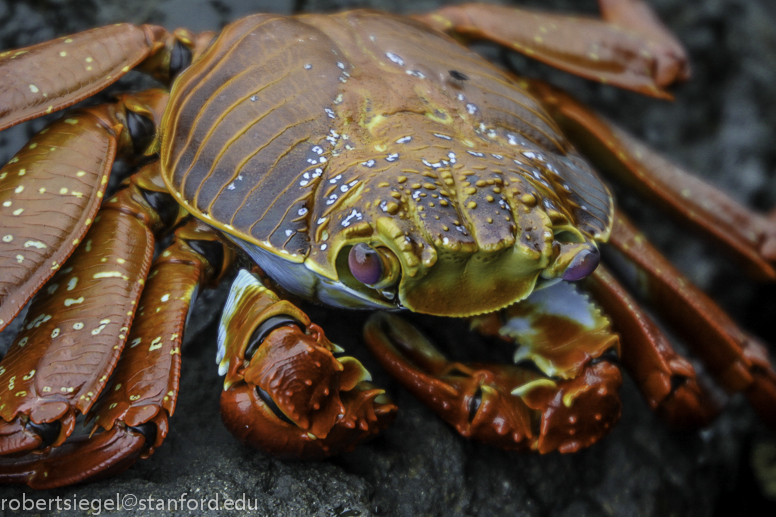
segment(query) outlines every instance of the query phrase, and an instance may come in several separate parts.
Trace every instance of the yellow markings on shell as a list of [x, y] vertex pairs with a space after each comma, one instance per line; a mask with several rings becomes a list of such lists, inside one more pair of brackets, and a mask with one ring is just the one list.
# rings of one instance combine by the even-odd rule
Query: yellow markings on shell
[[69, 298], [64, 301], [64, 306], [69, 307], [73, 305], [83, 303], [84, 299], [84, 297], [83, 296], [76, 299], [71, 299]]
[[53, 111], [53, 105], [49, 105], [46, 110], [45, 113], [49, 114], [50, 113]]
[[60, 265], [55, 261], [52, 262], [51, 270], [54, 270], [59, 269]]
[[41, 187], [39, 190], [39, 193], [42, 194], [46, 192], [46, 188], [45, 187]]
[[19, 397], [28, 395], [26, 391], [20, 391], [16, 393], [15, 396]]
[[59, 190], [59, 194], [63, 194], [61, 195], [67, 194], [68, 190], [68, 189], [63, 187]]
[[122, 386], [121, 382], [120, 384], [119, 382], [115, 387], [115, 391], [121, 390], [120, 389]]
[[24, 176], [26, 173], [26, 169], [20, 169], [18, 173], [18, 176]]
[[77, 277], [73, 277], [68, 281], [68, 285], [67, 289], [68, 291], [72, 291], [76, 286], [78, 282], [78, 278]]
[[24, 186], [23, 185], [19, 185], [14, 191], [16, 194], [20, 193], [24, 190]]
[[38, 144], [36, 143], [31, 143], [28, 148], [30, 149], [34, 149], [36, 148]]
[[133, 395], [129, 397], [130, 401], [135, 401], [139, 399], [140, 399], [140, 395]]
[[86, 173], [85, 171], [81, 170], [82, 171], [78, 171], [76, 174], [77, 177], [83, 177]]
[[73, 324], [73, 329], [77, 330], [81, 330], [84, 326], [83, 322], [77, 322]]
[[17, 254], [15, 258], [16, 258], [17, 262], [18, 263], [22, 264], [24, 260], [24, 256], [19, 254]]
[[71, 125], [74, 125], [79, 123], [79, 119], [69, 118], [64, 120], [64, 122]]
[[71, 194], [76, 197], [79, 198], [83, 197], [83, 193], [81, 192], [72, 191]]
[[74, 389], [73, 387], [61, 387], [60, 390], [61, 392], [66, 393], [71, 393], [75, 390]]
[[170, 293], [166, 294], [161, 297], [161, 301], [163, 302], [167, 302], [170, 298]]
[[39, 88], [35, 85], [33, 84], [29, 84], [29, 89], [30, 89], [32, 93], [37, 93], [39, 92]]
[[60, 57], [65, 57], [67, 56], [67, 52], [66, 51], [62, 51], [60, 52], [59, 53]]
[[55, 328], [52, 332], [51, 334], [51, 338], [55, 338], [59, 336], [60, 332], [60, 330], [59, 328]]
[[11, 242], [13, 239], [13, 235], [9, 234], [2, 236], [3, 243], [4, 242]]
[[90, 56], [85, 58], [85, 61], [89, 63], [93, 62], [93, 57]]
[[50, 392], [52, 391], [50, 386], [46, 386], [41, 390], [44, 392]]
[[24, 247], [26, 248], [30, 247], [34, 247], [38, 249], [45, 249], [48, 247], [47, 246], [44, 242], [30, 240], [25, 242]]
[[100, 326], [96, 328], [91, 331], [92, 335], [97, 335], [110, 323], [110, 319], [107, 319], [107, 318], [100, 321]]
[[130, 344], [130, 348], [134, 347], [141, 343], [142, 341], [142, 337], [138, 337], [133, 340], [132, 341]]

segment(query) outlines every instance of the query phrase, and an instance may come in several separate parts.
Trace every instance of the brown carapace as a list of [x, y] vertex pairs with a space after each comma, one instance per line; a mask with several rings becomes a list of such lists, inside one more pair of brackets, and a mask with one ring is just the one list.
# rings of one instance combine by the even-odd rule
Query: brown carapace
[[[120, 96], [115, 102], [70, 112], [38, 133], [0, 172], [0, 330], [32, 300], [19, 332], [0, 366], [0, 481], [46, 489], [115, 474], [162, 445], [176, 403], [184, 326], [196, 293], [230, 276], [235, 264], [254, 263], [236, 274], [220, 323], [217, 362], [225, 380], [221, 400], [224, 423], [242, 441], [284, 458], [319, 458], [350, 450], [391, 423], [398, 408], [356, 359], [346, 356], [296, 304], [299, 297], [336, 307], [398, 309], [468, 319], [475, 331], [516, 343], [515, 365], [453, 362], [436, 349], [429, 339], [396, 314], [376, 313], [365, 328], [365, 341], [386, 370], [462, 434], [507, 449], [573, 452], [602, 438], [619, 419], [620, 363], [635, 379], [650, 406], [677, 427], [702, 427], [719, 409], [685, 361], [600, 260], [599, 245], [610, 241], [614, 266], [638, 278], [637, 287], [685, 338], [723, 388], [744, 394], [767, 423], [776, 428], [776, 377], [765, 349], [666, 262], [616, 209], [596, 168], [664, 206], [730, 250], [755, 277], [776, 280], [773, 219], [753, 213], [673, 165], [551, 85], [510, 75], [453, 40], [488, 39], [580, 76], [666, 99], [669, 87], [690, 75], [683, 48], [641, 0], [599, 0], [602, 20], [471, 4], [407, 18], [370, 11], [298, 16], [254, 15], [227, 26], [220, 35], [119, 24], [0, 54], [0, 129], [67, 107], [103, 89], [134, 68], [154, 76], [168, 88]], [[140, 168], [115, 191], [105, 192], [112, 164], [120, 158]], [[90, 435], [71, 436], [79, 414], [94, 426]]]

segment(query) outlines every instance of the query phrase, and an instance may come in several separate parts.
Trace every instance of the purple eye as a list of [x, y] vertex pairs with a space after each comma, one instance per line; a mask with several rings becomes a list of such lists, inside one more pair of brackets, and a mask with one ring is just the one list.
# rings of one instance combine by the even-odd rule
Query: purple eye
[[578, 281], [592, 274], [598, 266], [600, 262], [600, 253], [597, 248], [591, 246], [579, 252], [571, 261], [562, 276], [563, 280], [570, 281]]
[[381, 280], [384, 271], [383, 266], [383, 262], [378, 252], [373, 248], [364, 243], [359, 243], [352, 247], [348, 256], [348, 265], [353, 276], [360, 282], [367, 285], [372, 285], [376, 284]]

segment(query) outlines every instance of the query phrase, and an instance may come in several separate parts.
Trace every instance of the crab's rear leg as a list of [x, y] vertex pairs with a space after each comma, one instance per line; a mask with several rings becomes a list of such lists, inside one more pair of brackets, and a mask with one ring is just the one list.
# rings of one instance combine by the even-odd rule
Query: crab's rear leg
[[681, 44], [663, 25], [643, 0], [599, 0], [603, 19], [555, 14], [487, 4], [466, 4], [446, 7], [431, 13], [415, 16], [421, 21], [438, 30], [469, 38], [488, 39], [568, 72], [587, 78], [658, 97], [671, 98], [666, 88], [689, 77], [689, 69], [685, 52]]
[[162, 443], [168, 431], [168, 418], [173, 414], [178, 391], [181, 355], [180, 349], [187, 317], [196, 294], [202, 284], [217, 281], [231, 262], [233, 255], [214, 232], [192, 218], [188, 224], [176, 230], [174, 241], [156, 260], [149, 274], [125, 348], [103, 394], [87, 416], [95, 422], [91, 436], [71, 439], [62, 445], [16, 459], [0, 460], [0, 482], [26, 483], [33, 488], [50, 488], [117, 474], [132, 465], [138, 458], [150, 456]]
[[282, 300], [253, 273], [242, 269], [235, 281], [223, 313], [219, 336], [218, 366], [225, 379], [221, 400], [222, 417], [227, 428], [245, 444], [260, 448], [277, 456], [289, 458], [320, 458], [351, 450], [361, 441], [376, 434], [393, 420], [397, 408], [381, 389], [377, 389], [370, 383], [371, 377], [358, 360], [352, 357], [338, 355], [344, 351], [329, 341], [320, 327], [311, 322], [307, 315], [290, 302]]
[[196, 34], [180, 29], [171, 34], [161, 27], [149, 25], [116, 24], [86, 31], [29, 47], [0, 53], [0, 75], [4, 78], [0, 91], [0, 130], [24, 121], [68, 107], [102, 90], [136, 67], [166, 82], [201, 53], [212, 38], [212, 33]]
[[608, 433], [620, 415], [619, 389], [622, 375], [614, 362], [619, 352], [618, 337], [609, 330], [609, 322], [585, 296], [578, 293], [572, 285], [565, 282], [534, 292], [529, 298], [498, 313], [472, 319], [472, 326], [484, 334], [495, 334], [520, 345], [515, 358], [517, 365], [479, 363], [469, 364], [450, 362], [419, 332], [396, 316], [378, 313], [368, 322], [365, 332], [367, 343], [383, 366], [406, 388], [465, 436], [507, 449], [533, 449], [543, 453], [551, 451], [572, 452], [589, 445]]
[[567, 94], [545, 83], [537, 81], [527, 81], [532, 92], [536, 94], [573, 143], [605, 173], [614, 180], [644, 195], [680, 220], [688, 223], [720, 245], [720, 249], [731, 253], [746, 269], [749, 274], [763, 280], [776, 281], [776, 218], [752, 212], [718, 189], [704, 182], [666, 159], [621, 129], [600, 117]]

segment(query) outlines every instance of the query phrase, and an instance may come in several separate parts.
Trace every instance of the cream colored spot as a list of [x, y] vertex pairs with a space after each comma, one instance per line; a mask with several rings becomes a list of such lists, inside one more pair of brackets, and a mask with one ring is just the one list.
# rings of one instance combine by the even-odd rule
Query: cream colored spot
[[46, 244], [39, 241], [34, 241], [30, 240], [25, 242], [24, 247], [26, 248], [30, 247], [34, 247], [38, 249], [43, 249], [48, 248]]
[[[90, 252], [92, 248], [92, 241], [90, 238], [86, 243], [86, 249], [85, 247], [86, 252]], [[89, 224], [90, 220], [87, 222], [87, 226]]]
[[160, 337], [156, 337], [151, 343], [150, 348], [149, 346], [149, 351], [153, 351], [158, 349], [162, 347], [161, 340], [163, 339]]
[[76, 277], [74, 277], [69, 280], [67, 289], [68, 291], [72, 291], [76, 286], [78, 282], [78, 278]]
[[82, 177], [87, 173], [84, 171], [78, 171], [76, 174], [77, 177]]
[[16, 257], [17, 263], [23, 263], [24, 259], [24, 256], [19, 254], [17, 254]]
[[82, 303], [84, 301], [84, 297], [80, 297], [76, 299], [71, 299], [69, 298], [64, 301], [64, 306], [69, 307], [73, 305]]
[[10, 242], [13, 240], [13, 236], [9, 234], [4, 236], [3, 235], [3, 239], [2, 237], [3, 242]]
[[39, 88], [35, 85], [30, 83], [29, 88], [33, 93], [37, 93], [39, 92]]
[[12, 202], [11, 201], [7, 201], [3, 202], [3, 204], [4, 207], [8, 207], [12, 205]]
[[42, 194], [46, 192], [46, 188], [45, 187], [41, 187], [39, 190], [39, 193]]
[[170, 294], [166, 294], [162, 296], [161, 299], [162, 302], [167, 302], [170, 298]]
[[52, 391], [50, 386], [45, 386], [42, 391], [45, 392], [50, 392]]
[[24, 176], [26, 173], [26, 169], [20, 169], [18, 173], [18, 176]]
[[18, 208], [20, 209], [16, 209], [13, 213], [14, 216], [17, 216], [21, 214], [24, 210], [23, 208]]
[[122, 258], [118, 258], [117, 261], [119, 264], [123, 264], [127, 261], [126, 260]]
[[24, 190], [24, 186], [23, 185], [19, 185], [14, 191], [16, 194], [20, 193]]
[[60, 332], [60, 330], [59, 328], [55, 328], [52, 332], [51, 334], [51, 338], [55, 338], [59, 336]]
[[92, 70], [92, 66], [87, 66], [86, 69], [87, 71], [91, 71]]
[[75, 191], [71, 192], [72, 195], [78, 198], [82, 198], [83, 197], [83, 193]]
[[59, 194], [67, 194], [68, 190], [68, 189], [63, 187], [63, 188], [60, 189]]
[[47, 113], [47, 114], [52, 112], [53, 110], [53, 105], [49, 105], [46, 110], [45, 113]]
[[37, 147], [37, 143], [33, 143], [31, 144], [30, 144], [28, 148], [31, 149], [35, 149]]
[[93, 62], [93, 58], [91, 57], [87, 57], [86, 56], [85, 61], [89, 63]]
[[74, 324], [73, 325], [73, 329], [77, 330], [81, 330], [84, 326], [83, 322], [78, 322]]
[[78, 119], [70, 118], [66, 119], [65, 118], [65, 123], [72, 125], [78, 124]]
[[64, 43], [68, 43], [68, 44], [73, 42], [73, 39], [72, 38], [68, 38], [64, 40]]
[[66, 57], [67, 56], [67, 52], [63, 51], [62, 51], [58, 54], [62, 57]]
[[120, 384], [119, 382], [115, 387], [115, 391], [118, 391], [122, 386], [121, 382]]

